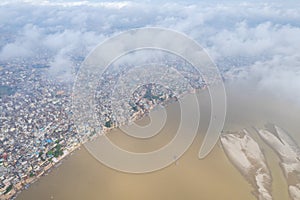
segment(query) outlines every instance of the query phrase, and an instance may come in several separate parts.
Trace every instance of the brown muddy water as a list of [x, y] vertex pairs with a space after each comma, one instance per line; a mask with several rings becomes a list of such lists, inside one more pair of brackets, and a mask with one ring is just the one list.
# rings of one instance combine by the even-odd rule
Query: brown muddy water
[[[62, 165], [52, 170], [48, 175], [41, 178], [18, 196], [18, 200], [45, 200], [49, 199], [66, 200], [98, 200], [102, 199], [109, 200], [140, 200], [167, 199], [180, 200], [185, 199], [192, 200], [196, 199], [213, 200], [252, 200], [256, 198], [251, 194], [252, 188], [243, 177], [228, 160], [218, 143], [208, 157], [202, 160], [198, 160], [198, 153], [209, 119], [209, 96], [206, 90], [198, 93], [200, 101], [201, 115], [200, 127], [195, 141], [185, 154], [180, 158], [178, 162], [158, 171], [142, 174], [132, 174], [120, 172], [105, 166], [98, 161], [83, 147], [63, 161]], [[257, 136], [252, 126], [260, 127], [269, 122], [274, 123], [290, 132], [299, 144], [300, 138], [298, 133], [300, 126], [298, 122], [300, 110], [296, 105], [282, 101], [273, 97], [267, 97], [258, 92], [249, 91], [242, 93], [237, 90], [227, 91], [228, 98], [228, 112], [224, 130], [239, 130], [246, 127], [254, 138], [258, 140], [267, 157], [269, 166], [272, 171], [273, 181], [273, 194], [275, 200], [289, 200], [285, 179], [278, 164], [279, 160], [275, 154]], [[172, 139], [179, 123], [180, 110], [177, 102], [166, 107], [168, 115], [166, 125], [159, 134], [148, 140], [134, 139], [126, 135], [119, 129], [112, 130], [108, 135], [115, 144], [130, 151], [146, 152], [159, 148]], [[137, 123], [143, 125], [150, 123], [150, 119], [146, 117]]]

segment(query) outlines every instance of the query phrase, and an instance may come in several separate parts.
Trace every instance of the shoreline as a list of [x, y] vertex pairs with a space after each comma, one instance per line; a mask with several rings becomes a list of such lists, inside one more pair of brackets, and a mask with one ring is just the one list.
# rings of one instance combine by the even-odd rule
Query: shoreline
[[[256, 119], [256, 115], [245, 118], [240, 119], [238, 118], [228, 124], [226, 130], [239, 131], [246, 127], [249, 131], [250, 135], [260, 146], [267, 159], [267, 163], [268, 167], [272, 172], [273, 179], [272, 190], [272, 194], [274, 198], [287, 200], [291, 198], [289, 198], [288, 190], [284, 175], [281, 171], [279, 164], [278, 166], [279, 158], [275, 153], [259, 136], [253, 129], [253, 125], [258, 128], [262, 129], [266, 123], [262, 124], [261, 121], [267, 122], [271, 121], [277, 124], [281, 127], [289, 127], [284, 123], [291, 123], [287, 120], [283, 121], [290, 118], [285, 117], [281, 124], [281, 118], [278, 120], [272, 118], [273, 114], [273, 111], [267, 107], [270, 111], [269, 115], [263, 115], [262, 119], [261, 119], [254, 121], [250, 120], [253, 118]], [[71, 195], [70, 192], [72, 192], [73, 188], [79, 185], [84, 188], [89, 187], [84, 183], [80, 183], [76, 184], [71, 181], [77, 180], [74, 178], [70, 179], [71, 182], [64, 180], [68, 177], [73, 176], [80, 172], [82, 172], [86, 169], [85, 165], [77, 153], [71, 157], [72, 158], [59, 167], [65, 170], [62, 171], [60, 170], [55, 170], [47, 177], [42, 179], [40, 183], [36, 184], [28, 190], [20, 194], [17, 199], [34, 199], [35, 195], [37, 195], [41, 198], [38, 199], [46, 199], [53, 195], [61, 199], [66, 199], [61, 194], [60, 187], [64, 188], [66, 192], [63, 192], [70, 197], [74, 197], [75, 200], [78, 197], [83, 197], [80, 193], [75, 192], [78, 196]], [[107, 182], [100, 177], [105, 177], [123, 178], [128, 175], [121, 174], [120, 176], [115, 173], [110, 174], [106, 177], [106, 173], [111, 171], [104, 166], [94, 163], [94, 159], [87, 156], [88, 152], [85, 151], [85, 149], [81, 149], [78, 153], [86, 155], [85, 161], [89, 160], [91, 162], [95, 164], [93, 170], [99, 169], [103, 169], [103, 171], [92, 171], [96, 173], [100, 172], [101, 176], [97, 175], [98, 179], [103, 181], [97, 181], [100, 185], [103, 184], [103, 197], [108, 196], [112, 194], [106, 189], [110, 189], [114, 185], [108, 186], [104, 184]], [[239, 180], [243, 180], [246, 185], [245, 185], [248, 189], [246, 194], [250, 196], [246, 199], [255, 199], [254, 193], [250, 194], [253, 189], [249, 183], [226, 157], [223, 150], [220, 148], [220, 155], [221, 160], [226, 162], [229, 167], [231, 171], [235, 171], [235, 174]], [[200, 167], [206, 163], [211, 161], [214, 163], [208, 164], [211, 166], [206, 170], [210, 170], [213, 166], [218, 166], [219, 160], [210, 157], [206, 160], [208, 161], [201, 164], [197, 162], [198, 170], [203, 168]], [[97, 195], [100, 190], [97, 190], [96, 187], [92, 187], [91, 190], [87, 190], [87, 195], [91, 195], [91, 197], [97, 197]], [[293, 133], [299, 129], [297, 124], [293, 126], [292, 125], [289, 131]], [[63, 181], [63, 185], [58, 187], [54, 186], [56, 178], [59, 181]], [[190, 177], [196, 176], [200, 178], [204, 175], [199, 175], [198, 171], [192, 173]], [[89, 179], [82, 179], [88, 181], [93, 180], [94, 175], [89, 172]], [[180, 168], [185, 164], [181, 160], [180, 163], [176, 168]], [[199, 145], [196, 145], [194, 152], [196, 156], [197, 154]], [[73, 168], [74, 164], [80, 163], [80, 168]], [[223, 184], [225, 183], [222, 187], [227, 187], [226, 185], [226, 179], [224, 179]], [[54, 188], [49, 191], [47, 188], [49, 186]], [[114, 137], [118, 135], [114, 135], [113, 139], [121, 138], [123, 137]], [[63, 176], [63, 180], [59, 177], [63, 175], [62, 173], [67, 174]], [[189, 161], [194, 160], [194, 157], [188, 159]], [[64, 186], [64, 184], [71, 184], [68, 186]], [[237, 187], [239, 186], [233, 183], [231, 183]], [[200, 142], [198, 139], [197, 141], [200, 146]], [[72, 169], [72, 172], [69, 172], [70, 168]], [[155, 188], [156, 183], [152, 186]], [[216, 154], [212, 153], [212, 157]], [[151, 175], [157, 176], [157, 174], [153, 174]], [[121, 184], [120, 182], [116, 182], [117, 184]], [[65, 168], [66, 164], [69, 167]], [[220, 169], [220, 172], [225, 170]], [[54, 174], [55, 180], [52, 175], [52, 174]], [[259, 117], [262, 115], [258, 113]], [[237, 122], [239, 125], [235, 126]], [[117, 130], [114, 130], [119, 132], [120, 134], [121, 132]], [[230, 179], [231, 181], [231, 177], [226, 177]], [[71, 161], [72, 165], [68, 162]], [[139, 178], [135, 177], [134, 180]], [[236, 113], [230, 113], [232, 115]], [[170, 170], [173, 170], [172, 166]], [[213, 172], [211, 176], [214, 176]], [[140, 183], [137, 180], [136, 183]], [[200, 181], [199, 184], [203, 184]], [[197, 189], [194, 191], [197, 193]], [[232, 190], [233, 193], [236, 190]], [[78, 198], [78, 200], [82, 199], [82, 198]], [[204, 103], [206, 101], [201, 101]], [[260, 123], [255, 123], [257, 121]], [[132, 180], [131, 178], [127, 180]], [[276, 171], [273, 169], [276, 168]], [[119, 194], [123, 194], [122, 192]], [[265, 111], [264, 109], [261, 110]]]
[[[15, 199], [22, 191], [26, 190], [33, 184], [41, 178], [41, 177], [46, 176], [55, 168], [59, 167], [63, 162], [67, 158], [72, 155], [72, 153], [79, 149], [87, 142], [93, 141], [95, 139], [100, 135], [107, 134], [112, 130], [121, 126], [126, 125], [126, 121], [124, 124], [121, 124], [117, 126], [107, 128], [109, 127], [102, 126], [103, 130], [99, 133], [91, 136], [88, 136], [81, 141], [80, 143], [76, 144], [71, 148], [67, 150], [65, 150], [63, 155], [55, 159], [55, 161], [51, 162], [49, 167], [47, 166], [40, 174], [33, 176], [35, 177], [30, 177], [16, 184], [16, 185], [20, 184], [20, 186], [14, 186], [13, 189], [6, 194], [1, 194], [0, 199], [0, 200]], [[167, 106], [171, 105], [170, 104], [178, 102], [179, 98], [182, 98], [189, 94], [194, 94], [198, 92], [200, 92], [206, 89], [207, 88], [202, 88], [204, 89], [193, 89], [195, 90], [185, 92], [181, 94], [175, 100], [171, 99], [165, 102], [162, 102], [162, 105]], [[148, 112], [144, 112], [144, 113], [139, 112], [133, 116], [133, 118], [128, 121], [127, 124], [132, 123], [145, 117], [160, 104], [156, 105], [152, 105], [149, 107]]]
[[0, 200], [15, 199], [16, 199], [19, 194], [23, 191], [28, 189], [30, 186], [36, 182], [41, 178], [48, 175], [53, 169], [58, 167], [69, 157], [73, 155], [73, 153], [82, 147], [83, 143], [79, 143], [72, 148], [68, 150], [65, 150], [64, 154], [60, 157], [56, 158], [56, 161], [51, 162], [50, 164], [45, 167], [43, 171], [37, 175], [33, 176], [35, 177], [30, 177], [21, 181], [14, 186], [13, 189], [6, 194], [0, 194], [3, 196], [0, 196]]

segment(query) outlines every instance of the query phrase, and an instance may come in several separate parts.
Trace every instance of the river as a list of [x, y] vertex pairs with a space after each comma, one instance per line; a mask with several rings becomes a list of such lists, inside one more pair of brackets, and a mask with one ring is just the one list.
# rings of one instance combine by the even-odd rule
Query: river
[[[228, 160], [218, 143], [208, 157], [202, 160], [198, 160], [198, 153], [209, 119], [209, 96], [207, 91], [202, 91], [197, 94], [200, 100], [201, 116], [200, 128], [193, 144], [178, 162], [158, 171], [142, 174], [130, 174], [117, 171], [106, 166], [98, 161], [83, 147], [64, 160], [60, 166], [52, 170], [48, 175], [41, 178], [18, 196], [18, 200], [45, 200], [49, 199], [66, 200], [80, 200], [84, 199], [95, 200], [103, 199], [108, 200], [138, 200], [169, 199], [178, 200], [187, 199], [191, 200], [196, 199], [214, 200], [235, 199], [252, 200], [256, 198], [250, 193], [253, 189], [239, 172]], [[288, 104], [280, 99], [264, 96], [260, 93], [248, 92], [242, 95], [236, 90], [228, 90], [228, 109], [227, 118], [224, 130], [239, 130], [246, 127], [252, 134], [256, 134], [252, 127], [256, 126], [260, 127], [269, 122], [275, 123], [289, 131], [299, 143], [300, 138], [297, 132], [300, 128], [296, 120], [300, 112], [300, 108], [293, 104]], [[113, 129], [108, 135], [111, 140], [119, 146], [131, 151], [147, 151], [159, 148], [173, 137], [175, 130], [178, 126], [180, 111], [178, 103], [174, 103], [166, 107], [168, 116], [166, 125], [158, 135], [146, 141], [135, 139], [125, 135], [120, 129]], [[275, 200], [288, 200], [287, 185], [278, 163], [278, 159], [274, 152], [254, 136], [260, 143], [267, 157], [269, 167], [272, 171], [273, 183], [272, 192]], [[142, 124], [149, 124], [149, 118], [146, 117], [137, 123]], [[153, 112], [162, 112], [158, 110]]]

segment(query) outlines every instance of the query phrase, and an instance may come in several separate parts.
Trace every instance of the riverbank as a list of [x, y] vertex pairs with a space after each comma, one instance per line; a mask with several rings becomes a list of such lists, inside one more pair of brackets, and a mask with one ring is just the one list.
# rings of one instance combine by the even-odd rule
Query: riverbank
[[[251, 194], [251, 187], [225, 157], [221, 148], [217, 145], [209, 156], [203, 160], [198, 160], [198, 153], [205, 134], [205, 130], [209, 122], [210, 114], [204, 110], [208, 109], [206, 99], [209, 99], [209, 93], [201, 92], [198, 95], [201, 100], [200, 107], [204, 108], [199, 132], [195, 140], [192, 145], [183, 156], [179, 158], [177, 162], [161, 170], [156, 171], [152, 173], [138, 174], [123, 173], [110, 168], [101, 163], [97, 160], [84, 148], [76, 152], [59, 167], [54, 169], [48, 176], [44, 176], [27, 190], [22, 192], [16, 199], [21, 200], [45, 199], [68, 200], [66, 199], [79, 200], [85, 199], [94, 200], [100, 199], [119, 200], [133, 200], [142, 199], [146, 200], [163, 199], [181, 200], [185, 198], [192, 200], [197, 199], [215, 200], [216, 199], [235, 199], [252, 200], [256, 199]], [[180, 120], [180, 106], [178, 102], [166, 106], [167, 119], [165, 127], [156, 135], [146, 140], [134, 138], [127, 135], [117, 128], [110, 130], [107, 135], [112, 142], [121, 148], [134, 152], [147, 152], [155, 150], [164, 146], [175, 136]], [[147, 116], [138, 123], [146, 125], [148, 121]], [[190, 112], [197, 112], [194, 108]], [[163, 110], [158, 110], [154, 112], [163, 112]]]
[[[61, 164], [66, 157], [79, 148], [87, 142], [94, 140], [99, 135], [98, 133], [91, 136], [87, 135], [81, 138], [81, 143], [74, 143], [71, 147], [67, 148], [63, 151], [63, 155], [62, 155], [58, 157], [54, 157], [49, 164], [45, 167], [43, 169], [40, 173], [28, 177], [17, 184], [16, 185], [12, 185], [10, 190], [6, 193], [6, 187], [0, 197], [0, 200], [13, 199], [24, 190], [26, 190], [30, 185], [34, 183], [41, 177], [45, 175], [53, 169], [53, 167], [56, 167]], [[147, 110], [143, 110], [143, 113], [141, 110], [134, 115], [130, 119], [127, 123], [132, 123], [135, 121], [141, 120], [142, 118], [147, 116], [151, 111], [155, 109], [158, 105], [153, 104], [149, 105], [149, 106]], [[100, 134], [105, 134], [109, 133], [112, 129], [118, 128], [117, 126], [107, 127], [103, 125], [102, 130]], [[173, 98], [175, 99], [168, 99], [168, 101], [164, 102], [162, 102], [162, 105], [167, 106], [175, 102], [177, 102], [178, 98]], [[190, 93], [195, 93], [195, 91], [194, 90], [182, 94], [180, 97], [181, 98], [186, 95]], [[117, 125], [119, 126], [126, 125], [124, 124], [125, 123]]]
[[42, 177], [48, 175], [55, 167], [59, 167], [65, 159], [66, 159], [73, 154], [72, 153], [79, 149], [83, 145], [81, 144], [76, 144], [73, 146], [63, 151], [65, 152], [61, 156], [52, 160], [54, 161], [52, 162], [45, 167], [40, 173], [35, 175], [31, 177], [26, 178], [16, 185], [12, 187], [10, 191], [6, 193], [5, 192], [0, 196], [0, 200], [14, 199], [23, 191], [28, 189], [29, 188], [31, 184], [33, 184], [37, 181]]
[[[198, 95], [200, 100], [201, 117], [199, 134], [191, 147], [175, 164], [154, 173], [137, 175], [122, 173], [111, 169], [100, 163], [89, 154], [87, 150], [83, 148], [75, 153], [60, 166], [51, 171], [50, 175], [42, 177], [27, 190], [22, 192], [16, 199], [22, 200], [43, 199], [51, 199], [51, 195], [58, 200], [107, 199], [111, 200], [128, 199], [132, 200], [141, 199], [176, 199], [180, 200], [184, 198], [213, 200], [218, 199], [233, 199], [254, 200], [255, 198], [251, 193], [252, 187], [226, 157], [222, 148], [216, 146], [209, 156], [203, 160], [198, 160], [198, 153], [210, 118], [209, 109], [209, 93], [201, 91]], [[236, 95], [232, 90], [228, 90], [228, 107], [227, 118], [224, 131], [237, 131], [246, 128], [250, 130], [253, 126], [262, 128], [265, 123], [270, 121], [279, 126], [284, 127], [291, 133], [296, 133], [300, 128], [297, 120], [300, 112], [299, 108], [285, 102], [260, 94], [249, 93], [249, 97], [241, 94], [238, 90]], [[121, 147], [131, 151], [146, 152], [160, 147], [174, 137], [172, 134], [177, 127], [178, 123], [176, 116], [180, 115], [179, 105], [175, 103], [167, 106], [169, 121], [166, 128], [150, 141], [138, 140], [128, 137], [118, 129], [112, 129], [108, 135], [112, 142]], [[260, 146], [267, 158], [268, 166], [271, 170], [273, 179], [272, 194], [274, 200], [288, 200], [287, 186], [278, 166], [276, 155], [273, 155], [273, 151], [258, 141]], [[294, 139], [299, 145], [300, 137], [295, 134]]]

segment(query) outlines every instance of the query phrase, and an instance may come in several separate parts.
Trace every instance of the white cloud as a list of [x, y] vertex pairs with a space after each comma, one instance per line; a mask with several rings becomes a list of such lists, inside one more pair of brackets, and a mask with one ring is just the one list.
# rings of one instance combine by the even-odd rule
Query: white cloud
[[229, 1], [225, 2], [221, 1], [206, 2], [202, 1], [119, 1], [105, 2], [85, 1], [45, 1], [33, 0], [29, 1], [3, 1], [0, 5], [0, 27], [2, 35], [0, 39], [0, 61], [21, 57], [26, 58], [47, 52], [52, 59], [51, 64], [54, 70], [71, 65], [70, 60], [73, 55], [86, 56], [91, 49], [106, 38], [123, 30], [148, 26], [156, 26], [169, 28], [183, 32], [196, 40], [205, 47], [220, 67], [227, 70], [227, 74], [238, 73], [241, 78], [245, 73], [252, 81], [256, 80], [257, 87], [273, 89], [279, 89], [284, 95], [293, 97], [296, 90], [300, 90], [299, 60], [300, 44], [300, 7], [297, 1], [282, 2], [278, 1]]

